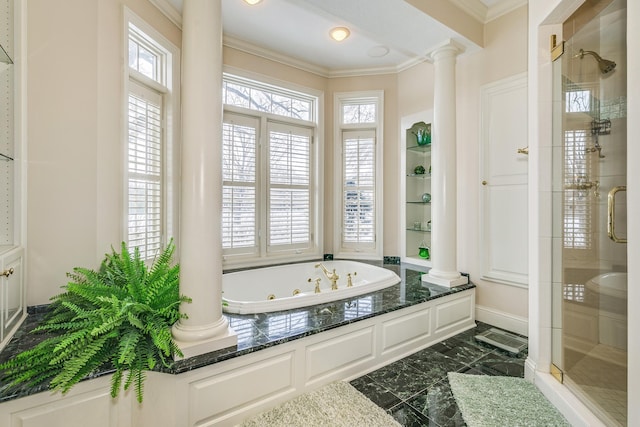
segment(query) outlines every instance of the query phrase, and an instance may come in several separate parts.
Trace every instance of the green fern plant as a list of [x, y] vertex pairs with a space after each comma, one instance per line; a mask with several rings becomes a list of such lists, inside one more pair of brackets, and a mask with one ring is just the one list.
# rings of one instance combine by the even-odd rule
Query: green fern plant
[[149, 269], [144, 263], [137, 248], [131, 254], [123, 241], [120, 253], [107, 254], [98, 271], [78, 267], [68, 274], [70, 281], [64, 288], [65, 292], [53, 297], [51, 311], [45, 322], [33, 331], [49, 333], [49, 337], [34, 347], [1, 364], [0, 369], [4, 371], [4, 381], [17, 385], [21, 384], [34, 385], [49, 382], [50, 388], [65, 393], [81, 380], [99, 368], [112, 367], [111, 396], [116, 398], [122, 386], [127, 391], [133, 384], [138, 402], [143, 401], [143, 386], [146, 371], [155, 369], [159, 363], [169, 368], [174, 355], [183, 356], [171, 336], [171, 326], [186, 315], [180, 314], [179, 307], [182, 302], [190, 302], [189, 298], [179, 295], [179, 265], [172, 266], [171, 262], [175, 247], [172, 240]]

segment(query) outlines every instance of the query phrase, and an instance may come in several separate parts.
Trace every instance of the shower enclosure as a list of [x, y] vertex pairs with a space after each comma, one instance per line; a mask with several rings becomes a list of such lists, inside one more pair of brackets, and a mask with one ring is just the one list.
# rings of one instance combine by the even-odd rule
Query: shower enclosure
[[564, 53], [553, 64], [554, 93], [553, 126], [553, 339], [552, 372], [608, 426], [627, 426], [627, 329], [626, 170], [627, 125], [626, 110], [626, 0], [602, 0], [584, 3], [563, 25]]

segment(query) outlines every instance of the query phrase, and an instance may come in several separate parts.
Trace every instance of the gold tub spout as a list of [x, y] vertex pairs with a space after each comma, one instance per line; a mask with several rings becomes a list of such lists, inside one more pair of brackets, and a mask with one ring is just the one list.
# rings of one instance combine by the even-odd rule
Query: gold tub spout
[[321, 263], [315, 264], [315, 268], [321, 268], [323, 272], [327, 278], [331, 283], [331, 288], [332, 290], [336, 290], [338, 289], [337, 284], [337, 280], [339, 279], [339, 275], [337, 274], [335, 269], [331, 272]]

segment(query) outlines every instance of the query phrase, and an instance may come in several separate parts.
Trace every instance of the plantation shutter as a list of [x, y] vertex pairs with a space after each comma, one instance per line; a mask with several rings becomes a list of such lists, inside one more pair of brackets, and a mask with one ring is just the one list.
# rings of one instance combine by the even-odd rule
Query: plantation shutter
[[565, 181], [564, 202], [564, 231], [563, 236], [564, 248], [569, 249], [591, 250], [593, 245], [592, 238], [593, 232], [591, 199], [594, 191], [584, 186], [594, 175], [592, 168], [592, 159], [598, 157], [586, 149], [593, 146], [593, 137], [584, 130], [566, 130], [564, 133], [565, 137], [564, 152]]
[[312, 133], [310, 129], [270, 122], [268, 130], [269, 149], [268, 180], [268, 250], [272, 251], [277, 250], [308, 248], [311, 244], [311, 220], [310, 216], [312, 211], [311, 200], [311, 151]]
[[259, 121], [253, 118], [227, 113], [224, 118], [223, 129], [223, 180], [222, 241], [223, 249], [226, 253], [243, 254], [249, 254], [258, 252], [257, 195], [257, 140]]
[[148, 88], [131, 81], [128, 102], [128, 203], [127, 209], [128, 215], [128, 241], [129, 247], [138, 248], [143, 259], [152, 259], [157, 253], [161, 245], [162, 231], [162, 142], [163, 138], [162, 129], [162, 95]]
[[373, 247], [375, 243], [375, 167], [376, 163], [375, 152], [375, 130], [345, 130], [343, 134], [343, 160], [342, 169], [343, 173], [342, 224], [343, 247]]

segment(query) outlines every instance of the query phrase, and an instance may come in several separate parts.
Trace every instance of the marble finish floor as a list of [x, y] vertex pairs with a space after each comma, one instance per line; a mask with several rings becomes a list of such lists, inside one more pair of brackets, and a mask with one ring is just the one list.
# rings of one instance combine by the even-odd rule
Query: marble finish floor
[[478, 322], [477, 327], [441, 342], [351, 381], [351, 385], [389, 413], [403, 426], [417, 426], [444, 427], [465, 425], [449, 386], [446, 372], [457, 372], [481, 375], [495, 375], [524, 377], [524, 363], [527, 356], [526, 350], [516, 355], [476, 341], [474, 336], [492, 326]]

